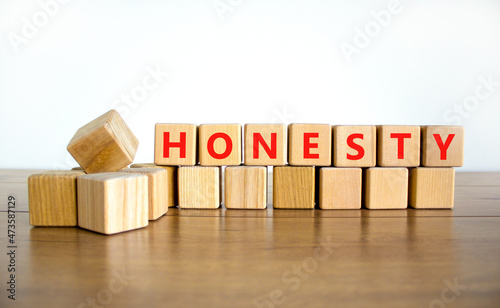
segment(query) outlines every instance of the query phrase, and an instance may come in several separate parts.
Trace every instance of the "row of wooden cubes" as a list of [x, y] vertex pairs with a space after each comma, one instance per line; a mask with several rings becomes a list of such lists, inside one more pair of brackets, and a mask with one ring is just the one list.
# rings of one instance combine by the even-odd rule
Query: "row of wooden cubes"
[[283, 124], [246, 124], [242, 135], [242, 127], [238, 124], [203, 124], [198, 126], [193, 124], [156, 124], [155, 133], [155, 163], [159, 165], [194, 165], [213, 166], [240, 165], [243, 161], [246, 165], [273, 166], [291, 165], [298, 166], [373, 167], [415, 167], [420, 166], [459, 167], [463, 165], [464, 143], [464, 129], [460, 126], [423, 126], [389, 125], [333, 126], [326, 124], [301, 124], [295, 123], [287, 126]]

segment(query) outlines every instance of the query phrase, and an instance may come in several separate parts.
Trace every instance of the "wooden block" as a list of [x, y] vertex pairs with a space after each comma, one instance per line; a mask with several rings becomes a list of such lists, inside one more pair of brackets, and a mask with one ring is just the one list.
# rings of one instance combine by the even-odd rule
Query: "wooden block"
[[273, 207], [279, 209], [313, 209], [315, 204], [315, 167], [277, 166], [273, 168]]
[[364, 180], [364, 200], [366, 208], [371, 209], [403, 209], [407, 208], [408, 192], [408, 168], [386, 168], [374, 167], [365, 169]]
[[221, 200], [221, 180], [220, 182], [221, 172], [220, 167], [198, 166], [181, 166], [178, 170], [178, 190], [179, 208], [212, 209], [220, 208]]
[[332, 149], [332, 130], [330, 125], [326, 124], [290, 124], [288, 127], [288, 132], [289, 148], [288, 150], [289, 164], [297, 166], [330, 166], [332, 163], [331, 155]]
[[119, 171], [121, 172], [136, 173], [146, 175], [148, 178], [148, 220], [155, 220], [164, 215], [168, 211], [168, 207], [174, 206], [174, 202], [173, 193], [169, 189], [169, 174], [167, 170], [162, 168], [129, 168]]
[[74, 167], [70, 170], [84, 171], [85, 170], [81, 167]]
[[414, 167], [420, 165], [420, 126], [397, 126], [383, 125], [377, 127], [377, 160], [378, 166], [387, 167]]
[[148, 225], [148, 176], [140, 174], [123, 172], [110, 172], [84, 175], [77, 178], [78, 196], [78, 225], [82, 228], [105, 234], [113, 234], [144, 227]]
[[337, 167], [374, 167], [376, 164], [376, 126], [333, 126], [333, 164]]
[[79, 129], [69, 143], [67, 149], [74, 158], [85, 171], [87, 173], [91, 173], [113, 171], [117, 171], [129, 165], [134, 159], [138, 146], [138, 141], [121, 117], [117, 111], [113, 109], [87, 124]]
[[28, 179], [29, 217], [31, 226], [77, 226], [77, 197], [76, 180], [78, 176], [86, 174], [82, 171], [49, 171], [31, 175]]
[[183, 165], [188, 166], [197, 164], [197, 126], [193, 124], [162, 124], [160, 123], [155, 125], [155, 145], [154, 160], [157, 165]]
[[287, 161], [287, 144], [286, 125], [282, 124], [246, 124], [244, 127], [244, 157], [245, 165], [272, 166], [286, 165]]
[[429, 166], [452, 167], [459, 167], [463, 166], [464, 160], [464, 127], [460, 126], [424, 126], [422, 129], [422, 166]]
[[178, 192], [177, 185], [177, 171], [178, 167], [174, 166], [165, 166], [157, 165], [153, 163], [138, 163], [136, 164], [132, 164], [129, 168], [161, 168], [167, 171], [167, 180], [164, 185], [163, 191], [165, 191], [167, 195], [167, 203], [169, 207], [176, 207], [178, 201], [177, 190]]
[[247, 166], [230, 166], [225, 169], [225, 206], [229, 209], [266, 209], [267, 185], [267, 167]]
[[324, 167], [319, 169], [319, 207], [322, 209], [361, 209], [362, 185], [362, 168], [338, 168]]
[[416, 167], [418, 168], [411, 168], [409, 178], [409, 205], [414, 208], [422, 208], [426, 209], [439, 208], [453, 208], [454, 200], [455, 169], [451, 168]]
[[241, 125], [237, 124], [204, 124], [199, 126], [199, 145], [200, 165], [205, 166], [215, 166], [236, 165], [240, 165], [242, 161]]

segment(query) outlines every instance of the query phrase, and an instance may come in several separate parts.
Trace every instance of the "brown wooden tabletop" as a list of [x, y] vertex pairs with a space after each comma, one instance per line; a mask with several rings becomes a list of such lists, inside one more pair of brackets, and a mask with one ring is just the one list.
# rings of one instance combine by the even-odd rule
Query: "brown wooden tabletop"
[[[0, 280], [2, 284], [0, 307], [368, 307], [500, 307], [500, 173], [457, 173], [454, 210], [276, 210], [230, 210], [223, 208], [216, 210], [188, 210], [170, 209], [166, 215], [143, 229], [110, 236], [106, 236], [76, 228], [55, 228], [33, 227], [28, 224], [26, 178], [34, 170], [0, 170]], [[8, 255], [7, 214], [8, 195], [16, 199], [15, 259]], [[15, 260], [15, 301], [8, 299], [9, 264]]]

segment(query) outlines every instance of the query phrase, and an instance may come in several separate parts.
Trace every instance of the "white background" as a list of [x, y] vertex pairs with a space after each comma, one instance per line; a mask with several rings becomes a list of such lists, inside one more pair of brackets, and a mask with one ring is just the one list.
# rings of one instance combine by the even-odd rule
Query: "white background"
[[[75, 0], [62, 4], [53, 0], [39, 1], [0, 1], [0, 168], [69, 168], [77, 165], [66, 151], [67, 144], [78, 128], [110, 109], [117, 108], [141, 142], [134, 162], [153, 162], [154, 124], [161, 122], [200, 123], [313, 122], [335, 124], [460, 124], [465, 126], [466, 135], [465, 166], [459, 170], [500, 170], [500, 83], [485, 89], [481, 80], [500, 82], [500, 1], [408, 1], [309, 1], [289, 0], [119, 1]], [[149, 71], [162, 71], [155, 81]], [[342, 48], [352, 48], [350, 57]], [[454, 108], [464, 110], [460, 115]]]

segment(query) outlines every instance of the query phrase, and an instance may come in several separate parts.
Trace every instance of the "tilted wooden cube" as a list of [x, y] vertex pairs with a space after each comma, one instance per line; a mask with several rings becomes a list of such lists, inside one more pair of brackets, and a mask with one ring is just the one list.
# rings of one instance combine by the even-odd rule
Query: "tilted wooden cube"
[[193, 124], [166, 124], [158, 123], [155, 127], [155, 143], [154, 160], [157, 165], [169, 165], [171, 166], [184, 165], [188, 166], [197, 164], [197, 126]]
[[415, 167], [420, 165], [420, 126], [407, 126], [387, 125], [377, 126], [377, 165], [383, 167]]
[[289, 145], [288, 156], [289, 164], [293, 166], [329, 166], [333, 163], [331, 157], [332, 151], [332, 129], [330, 125], [326, 124], [290, 124], [288, 127], [288, 141]]
[[275, 166], [286, 165], [287, 161], [287, 129], [285, 124], [246, 124], [244, 127], [244, 159], [245, 165], [268, 166]]
[[424, 126], [422, 129], [422, 166], [453, 167], [458, 167], [463, 166], [464, 160], [464, 127], [460, 126]]
[[376, 164], [376, 153], [377, 147], [376, 136], [376, 126], [342, 126], [333, 126], [333, 165], [337, 167], [374, 167]]
[[362, 191], [362, 168], [349, 168], [323, 167], [319, 171], [319, 207], [322, 209], [361, 209]]
[[273, 168], [273, 207], [279, 209], [313, 209], [315, 204], [315, 167], [305, 166], [307, 167], [289, 166], [277, 166]]
[[266, 209], [267, 189], [267, 167], [249, 166], [230, 166], [225, 169], [224, 179], [225, 177], [225, 206], [229, 209]]
[[236, 165], [240, 165], [242, 161], [242, 138], [241, 125], [237, 124], [203, 124], [199, 126], [199, 153], [200, 165], [205, 166], [215, 166]]
[[180, 166], [178, 170], [178, 189], [179, 207], [186, 209], [215, 209], [220, 207], [221, 201], [221, 167], [201, 166]]
[[28, 179], [29, 211], [30, 224], [34, 226], [77, 226], [77, 187], [76, 182], [77, 177], [85, 174], [84, 171], [49, 171], [31, 175]]
[[121, 172], [109, 172], [83, 175], [77, 178], [78, 196], [78, 225], [82, 228], [105, 234], [113, 234], [140, 228], [144, 227], [148, 225], [148, 210], [149, 206], [148, 193], [148, 177], [142, 174]]
[[164, 184], [163, 190], [166, 194], [167, 203], [169, 207], [175, 207], [178, 201], [177, 190], [177, 171], [178, 167], [174, 166], [165, 166], [157, 165], [154, 163], [138, 163], [136, 164], [132, 164], [129, 168], [159, 168], [163, 169], [167, 171], [167, 179]]
[[111, 110], [89, 123], [79, 129], [69, 143], [67, 149], [74, 158], [87, 173], [92, 173], [113, 171], [117, 171], [129, 165], [134, 159], [138, 146], [138, 140], [123, 120], [116, 110]]
[[454, 202], [455, 169], [450, 168], [416, 167], [418, 168], [410, 168], [409, 185], [409, 205], [414, 208], [418, 209], [422, 208], [427, 209], [439, 208], [437, 209], [453, 208]]
[[169, 175], [168, 171], [162, 168], [128, 168], [120, 171], [120, 172], [135, 173], [146, 175], [148, 178], [148, 198], [149, 202], [148, 215], [148, 220], [156, 220], [165, 214], [168, 210], [168, 208], [174, 206], [173, 194], [168, 190], [169, 186]]
[[403, 209], [407, 208], [408, 192], [408, 168], [389, 168], [373, 167], [364, 170], [364, 200], [366, 208], [371, 209]]

